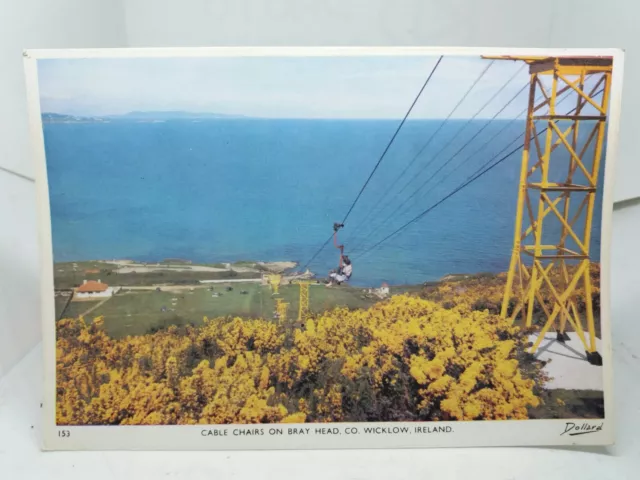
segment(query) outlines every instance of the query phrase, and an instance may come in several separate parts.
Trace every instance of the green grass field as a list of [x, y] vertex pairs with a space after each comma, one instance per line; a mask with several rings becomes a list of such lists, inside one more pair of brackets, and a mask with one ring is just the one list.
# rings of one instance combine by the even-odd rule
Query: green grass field
[[99, 299], [95, 301], [88, 301], [74, 302], [70, 302], [67, 307], [59, 318], [76, 318], [81, 315], [88, 310], [99, 303]]
[[158, 263], [165, 264], [173, 264], [190, 265], [193, 263], [189, 260], [174, 258], [169, 258], [167, 259], [162, 260]]
[[[235, 316], [246, 318], [273, 318], [276, 304], [269, 287], [249, 282], [231, 283], [233, 290], [227, 293], [223, 284], [208, 286], [198, 285], [200, 280], [256, 278], [260, 273], [218, 272], [192, 272], [176, 271], [177, 267], [167, 266], [160, 271], [139, 273], [116, 273], [118, 265], [106, 262], [88, 261], [57, 263], [54, 267], [56, 289], [69, 289], [81, 285], [84, 280], [99, 280], [110, 285], [126, 287], [131, 286], [172, 285], [194, 285], [193, 291], [186, 289], [167, 291], [170, 287], [163, 287], [161, 291], [139, 291], [121, 292], [90, 313], [87, 319], [102, 315], [105, 320], [105, 328], [110, 335], [117, 338], [128, 335], [139, 335], [172, 325], [201, 324], [204, 317]], [[347, 285], [329, 288], [319, 284], [310, 286], [310, 309], [312, 313], [318, 313], [337, 306], [345, 306], [351, 308], [366, 308], [375, 303], [378, 298], [365, 298], [361, 289]], [[57, 318], [77, 318], [99, 302], [71, 302], [65, 308], [63, 300], [56, 297]], [[281, 285], [279, 297], [289, 304], [287, 318], [297, 319], [299, 308], [299, 287], [295, 285]], [[391, 293], [395, 294], [407, 291], [418, 292], [421, 286], [392, 287]], [[254, 266], [254, 261], [236, 261], [234, 266]], [[212, 296], [213, 292], [220, 293], [219, 297]], [[182, 263], [177, 258], [174, 263]], [[240, 294], [243, 289], [248, 294]]]
[[70, 297], [59, 296], [55, 296], [54, 298], [55, 306], [55, 317], [57, 321], [61, 316], [66, 307], [69, 302]]
[[[363, 308], [368, 307], [375, 303], [375, 300], [371, 299], [362, 298], [362, 290], [344, 285], [339, 287], [334, 287], [328, 288], [321, 284], [316, 285], [310, 285], [309, 290], [310, 301], [309, 306], [312, 313], [320, 313], [332, 308], [342, 306], [352, 308]], [[295, 285], [284, 285], [280, 287], [278, 296], [272, 296], [270, 290], [265, 288], [262, 294], [263, 301], [270, 305], [271, 313], [275, 308], [275, 298], [282, 298], [284, 302], [289, 303], [287, 318], [297, 318], [299, 307], [299, 286]]]
[[[197, 287], [192, 290], [186, 289], [172, 291], [132, 291], [119, 293], [91, 313], [90, 318], [103, 316], [107, 333], [114, 338], [118, 338], [129, 335], [140, 335], [172, 325], [201, 324], [204, 316], [211, 318], [222, 316], [239, 316], [245, 318], [273, 318], [276, 304], [275, 299], [279, 297], [290, 304], [288, 308], [288, 319], [297, 319], [299, 304], [299, 287], [295, 285], [281, 285], [279, 296], [273, 296], [269, 287], [254, 283], [233, 283], [231, 291], [226, 291], [226, 285], [218, 284], [209, 288]], [[314, 314], [339, 306], [351, 308], [366, 308], [380, 300], [373, 298], [363, 298], [362, 289], [346, 286], [328, 288], [321, 285], [310, 285], [310, 309]], [[76, 317], [98, 302], [71, 302], [62, 317]], [[393, 287], [392, 293], [412, 290], [417, 291], [418, 287]], [[212, 293], [221, 293], [220, 297], [214, 297]], [[248, 294], [240, 294], [245, 290]]]
[[[96, 280], [100, 279], [106, 282], [106, 278], [117, 266], [113, 264], [92, 261], [90, 262], [67, 262], [54, 264], [54, 284], [56, 289], [70, 289], [80, 285], [85, 279], [90, 280]], [[84, 273], [88, 270], [98, 270], [98, 273]]]

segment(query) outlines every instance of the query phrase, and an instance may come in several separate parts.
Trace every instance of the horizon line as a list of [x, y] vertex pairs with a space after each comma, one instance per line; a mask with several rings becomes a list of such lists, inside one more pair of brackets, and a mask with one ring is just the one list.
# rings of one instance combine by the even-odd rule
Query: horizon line
[[[118, 114], [86, 114], [64, 113], [53, 111], [45, 111], [41, 112], [41, 116], [53, 114], [79, 118], [97, 118], [106, 119], [113, 118], [118, 119], [134, 113], [156, 113], [160, 114], [173, 113], [203, 115], [202, 120], [248, 120], [252, 119], [265, 120], [373, 120], [394, 120], [401, 121], [402, 117], [299, 117], [295, 116], [285, 117], [278, 117], [238, 114], [229, 114], [223, 113], [180, 110], [134, 110], [129, 112]], [[499, 118], [487, 117], [474, 117], [470, 116], [453, 118], [441, 117], [428, 117], [406, 118], [407, 122], [413, 121], [436, 120], [434, 121], [465, 120], [496, 120], [501, 121], [526, 120], [526, 118], [512, 117]], [[178, 120], [186, 119], [191, 120], [199, 118], [172, 118]], [[203, 117], [210, 114], [212, 117]], [[219, 115], [218, 119], [214, 115]]]

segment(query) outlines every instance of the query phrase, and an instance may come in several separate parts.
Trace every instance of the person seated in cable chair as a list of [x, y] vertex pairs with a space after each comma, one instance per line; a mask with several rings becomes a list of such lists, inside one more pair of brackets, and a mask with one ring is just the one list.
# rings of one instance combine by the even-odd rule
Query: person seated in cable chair
[[336, 270], [332, 270], [329, 274], [330, 279], [326, 286], [329, 287], [335, 284], [340, 285], [340, 284], [349, 280], [352, 274], [353, 268], [352, 263], [348, 256], [342, 254], [341, 261], [341, 266]]

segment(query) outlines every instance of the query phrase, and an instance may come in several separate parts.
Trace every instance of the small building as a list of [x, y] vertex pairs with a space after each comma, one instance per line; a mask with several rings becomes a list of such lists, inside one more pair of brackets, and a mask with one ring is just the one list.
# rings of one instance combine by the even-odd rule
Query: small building
[[389, 296], [390, 292], [389, 285], [386, 283], [382, 283], [381, 287], [377, 288], [370, 288], [364, 293], [366, 294], [377, 297], [381, 299], [383, 299]]
[[98, 281], [88, 280], [90, 281], [85, 280], [81, 286], [76, 289], [76, 298], [103, 298], [112, 296], [114, 292], [114, 287], [109, 287], [106, 283], [101, 283], [98, 278]]
[[96, 274], [100, 273], [100, 270], [98, 269], [87, 269], [86, 271], [85, 269], [85, 274]]

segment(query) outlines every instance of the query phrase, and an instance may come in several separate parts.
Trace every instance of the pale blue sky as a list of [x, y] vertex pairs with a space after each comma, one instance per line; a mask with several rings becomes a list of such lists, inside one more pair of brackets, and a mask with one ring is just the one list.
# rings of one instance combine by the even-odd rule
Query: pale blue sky
[[[155, 111], [176, 110], [284, 118], [402, 118], [437, 60], [435, 56], [407, 57], [236, 57], [117, 59], [66, 59], [40, 60], [38, 64], [42, 111], [81, 115], [98, 115], [121, 114], [136, 110]], [[444, 118], [490, 61], [475, 57], [445, 57], [414, 110], [411, 118]], [[490, 118], [528, 82], [527, 70], [520, 62], [496, 61], [452, 118], [470, 118], [515, 72], [519, 73], [478, 118]], [[523, 92], [498, 118], [511, 118], [525, 109], [527, 93]]]

